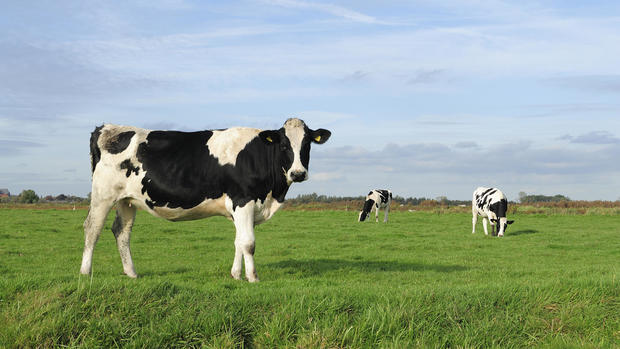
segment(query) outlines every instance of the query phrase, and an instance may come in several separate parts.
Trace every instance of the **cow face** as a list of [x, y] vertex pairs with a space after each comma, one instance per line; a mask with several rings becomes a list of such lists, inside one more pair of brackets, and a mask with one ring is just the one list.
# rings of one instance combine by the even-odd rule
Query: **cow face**
[[514, 220], [506, 220], [506, 218], [500, 218], [499, 220], [495, 219], [490, 219], [490, 221], [496, 225], [497, 233], [498, 236], [503, 236], [507, 229], [507, 226], [514, 223]]
[[372, 209], [375, 203], [375, 201], [371, 199], [369, 199], [365, 201], [364, 206], [360, 212], [358, 217], [358, 221], [360, 222], [365, 221], [369, 213]]
[[270, 130], [260, 132], [259, 136], [266, 144], [277, 147], [277, 157], [278, 165], [282, 168], [288, 183], [305, 181], [308, 177], [308, 168], [311, 143], [322, 144], [326, 142], [331, 135], [330, 131], [324, 129], [310, 130], [302, 120], [293, 118], [287, 120], [282, 128], [278, 130]]
[[366, 218], [368, 214], [368, 212], [362, 211], [360, 211], [358, 218], [358, 222], [362, 222], [365, 221]]

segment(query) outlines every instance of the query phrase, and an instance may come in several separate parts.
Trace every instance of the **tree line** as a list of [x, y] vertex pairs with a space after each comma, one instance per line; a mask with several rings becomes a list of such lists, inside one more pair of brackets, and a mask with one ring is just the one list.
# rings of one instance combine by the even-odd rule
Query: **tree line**
[[[41, 203], [45, 202], [52, 203], [90, 204], [90, 193], [85, 197], [61, 194], [56, 196], [48, 195], [41, 197], [37, 195], [35, 191], [31, 189], [27, 189], [22, 191], [18, 196], [0, 197], [0, 202], [5, 203]], [[292, 205], [315, 203], [330, 203], [346, 201], [363, 201], [366, 196], [334, 196], [320, 195], [316, 193], [310, 194], [301, 194], [294, 198], [287, 199], [287, 202]], [[469, 200], [451, 200], [444, 196], [439, 196], [434, 199], [423, 197], [410, 197], [394, 196], [392, 201], [398, 204], [415, 206], [432, 202], [449, 206], [468, 205], [472, 202]], [[528, 194], [524, 192], [519, 192], [519, 202], [522, 204], [572, 201], [569, 197], [559, 194], [551, 196], [536, 194]]]
[[73, 195], [68, 195], [62, 194], [55, 196], [50, 195], [42, 196], [37, 195], [35, 191], [31, 189], [24, 190], [18, 195], [9, 196], [5, 197], [0, 197], [0, 203], [24, 203], [28, 204], [41, 203], [61, 203], [84, 204], [89, 204], [90, 200], [90, 192], [86, 198]]

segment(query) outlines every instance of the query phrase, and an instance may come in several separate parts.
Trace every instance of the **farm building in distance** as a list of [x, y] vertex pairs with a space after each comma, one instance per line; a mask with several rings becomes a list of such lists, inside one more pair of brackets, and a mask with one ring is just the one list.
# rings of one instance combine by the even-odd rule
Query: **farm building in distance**
[[9, 197], [11, 196], [9, 190], [5, 188], [0, 188], [0, 197]]

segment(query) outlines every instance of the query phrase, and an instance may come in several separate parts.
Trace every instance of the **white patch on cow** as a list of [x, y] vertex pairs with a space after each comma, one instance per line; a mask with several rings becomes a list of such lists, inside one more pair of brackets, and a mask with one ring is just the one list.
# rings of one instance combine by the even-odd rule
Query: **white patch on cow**
[[211, 131], [214, 133], [207, 142], [207, 145], [212, 156], [218, 159], [218, 163], [223, 166], [227, 164], [231, 165], [235, 165], [238, 154], [248, 143], [260, 133], [259, 129], [240, 127], [228, 128], [230, 129]]
[[287, 120], [284, 125], [285, 133], [290, 142], [292, 150], [294, 155], [294, 159], [291, 168], [286, 171], [286, 176], [290, 184], [292, 181], [291, 173], [296, 172], [303, 172], [305, 175], [304, 181], [308, 178], [308, 171], [303, 165], [301, 161], [301, 150], [302, 142], [305, 136], [305, 125], [303, 121], [299, 119], [293, 118]]
[[265, 200], [263, 201], [257, 201], [255, 204], [254, 216], [255, 224], [259, 224], [264, 222], [268, 220], [278, 211], [282, 204], [282, 203], [273, 198], [272, 193], [273, 192], [269, 192]]

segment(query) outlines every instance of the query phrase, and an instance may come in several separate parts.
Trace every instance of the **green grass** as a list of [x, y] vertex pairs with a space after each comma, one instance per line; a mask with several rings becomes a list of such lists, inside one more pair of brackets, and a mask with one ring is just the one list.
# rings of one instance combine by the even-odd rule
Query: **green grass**
[[83, 244], [82, 224], [87, 211], [0, 209], [0, 347], [236, 347], [361, 348], [448, 347], [620, 347], [620, 216], [572, 215], [512, 215], [516, 221], [502, 238], [485, 237], [480, 222], [475, 236], [471, 234], [471, 215], [458, 213], [392, 212], [389, 224], [356, 223], [357, 211], [281, 211], [270, 221], [257, 227], [256, 262], [260, 284], [234, 281], [229, 276], [234, 252], [232, 223], [220, 217], [172, 224], [139, 211], [132, 238], [132, 251], [139, 279], [133, 280], [121, 275], [122, 267], [110, 229], [112, 214], [95, 250], [92, 278], [78, 275]]

